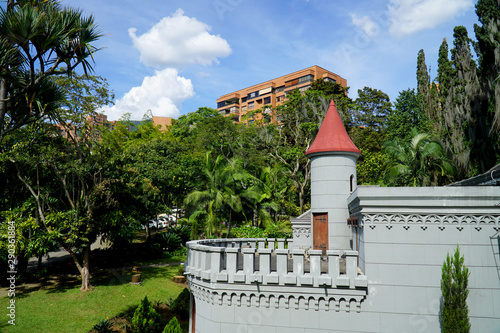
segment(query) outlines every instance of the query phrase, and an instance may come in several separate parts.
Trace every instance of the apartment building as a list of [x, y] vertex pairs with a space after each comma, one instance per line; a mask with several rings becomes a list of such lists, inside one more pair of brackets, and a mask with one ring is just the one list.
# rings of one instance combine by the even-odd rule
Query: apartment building
[[[243, 122], [248, 123], [264, 118], [267, 121], [275, 122], [276, 118], [272, 109], [285, 101], [287, 94], [296, 89], [298, 89], [302, 92], [308, 89], [314, 80], [321, 79], [337, 83], [344, 87], [347, 87], [347, 81], [338, 75], [319, 66], [316, 65], [255, 85], [224, 95], [217, 99], [217, 109], [220, 114], [231, 117], [235, 123]], [[260, 111], [258, 114], [254, 111]]]

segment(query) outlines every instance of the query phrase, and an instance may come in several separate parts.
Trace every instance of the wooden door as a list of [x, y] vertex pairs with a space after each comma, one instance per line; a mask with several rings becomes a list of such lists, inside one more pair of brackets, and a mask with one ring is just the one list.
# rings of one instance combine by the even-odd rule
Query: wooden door
[[313, 213], [313, 249], [318, 249], [322, 250], [323, 254], [326, 254], [326, 250], [328, 249], [328, 213]]

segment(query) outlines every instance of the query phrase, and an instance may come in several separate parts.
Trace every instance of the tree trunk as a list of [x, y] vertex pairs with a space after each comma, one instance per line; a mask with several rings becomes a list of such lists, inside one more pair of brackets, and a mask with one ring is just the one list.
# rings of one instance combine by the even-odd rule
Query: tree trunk
[[146, 226], [146, 240], [149, 240], [151, 236], [150, 226], [149, 225], [149, 221], [147, 221]]
[[90, 279], [89, 259], [90, 245], [88, 245], [84, 248], [83, 257], [83, 267], [81, 271], [81, 275], [82, 283], [81, 289], [82, 291], [86, 291], [91, 290]]
[[230, 237], [231, 227], [231, 218], [232, 212], [230, 209], [229, 214], [228, 229], [226, 236], [226, 238], [229, 238]]
[[303, 203], [304, 201], [303, 196], [303, 192], [302, 188], [299, 192], [299, 203], [300, 215], [302, 215], [303, 211]]

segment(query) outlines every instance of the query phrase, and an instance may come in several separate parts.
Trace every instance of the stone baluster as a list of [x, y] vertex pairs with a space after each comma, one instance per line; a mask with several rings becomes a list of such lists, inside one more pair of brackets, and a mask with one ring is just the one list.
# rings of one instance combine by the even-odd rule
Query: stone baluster
[[346, 261], [346, 273], [347, 277], [349, 280], [349, 284], [350, 288], [355, 288], [355, 280], [357, 276], [357, 264], [358, 252], [356, 251], [345, 251]]
[[200, 277], [201, 275], [201, 255], [200, 251], [201, 245], [195, 245], [192, 247], [194, 254], [194, 258], [193, 262], [194, 266], [193, 273], [196, 277]]
[[279, 284], [284, 286], [285, 282], [285, 278], [288, 273], [288, 250], [284, 249], [277, 249], [275, 250], [277, 263], [276, 266], [277, 270], [277, 274], [279, 277]]
[[340, 286], [345, 287], [349, 287], [349, 279], [345, 275], [341, 276], [340, 273], [340, 250], [327, 250], [328, 262], [328, 272], [332, 279], [332, 287], [336, 287]]
[[314, 287], [318, 287], [320, 283], [319, 278], [321, 274], [321, 260], [322, 250], [309, 250], [310, 262], [310, 274], [313, 280], [313, 285]]
[[242, 248], [243, 258], [243, 272], [245, 275], [245, 283], [248, 284], [255, 282], [261, 282], [262, 281], [261, 277], [259, 281], [259, 278], [255, 274], [254, 264], [255, 260], [255, 255], [256, 249], [254, 248], [244, 248], [243, 250]]
[[271, 254], [274, 249], [268, 248], [258, 248], [259, 260], [259, 271], [262, 276], [262, 284], [274, 283], [278, 284], [279, 280], [278, 275], [276, 272], [271, 273]]
[[266, 240], [265, 238], [258, 238], [257, 241], [258, 245], [258, 249], [265, 248]]
[[285, 239], [279, 238], [277, 240], [278, 246], [277, 244], [277, 249], [285, 249]]
[[[304, 263], [305, 249], [292, 249], [294, 250], [290, 250], [293, 256], [293, 274], [295, 277], [296, 284], [299, 286], [304, 282], [304, 284], [312, 284], [312, 279], [308, 278], [309, 277], [304, 276]], [[293, 278], [290, 278], [290, 283], [292, 283]]]
[[276, 242], [275, 238], [269, 238], [267, 239], [268, 243], [268, 248], [272, 249], [273, 251], [275, 248], [275, 242]]
[[222, 247], [213, 247], [209, 249], [211, 258], [210, 260], [211, 264], [210, 278], [210, 282], [225, 281], [227, 281], [227, 273], [223, 273], [221, 267], [222, 269], [221, 254], [226, 250]]
[[200, 277], [205, 280], [210, 280], [211, 262], [211, 258], [209, 250], [212, 247], [208, 246], [204, 245], [203, 247], [202, 245], [199, 251], [200, 255], [200, 268], [201, 272], [200, 273]]
[[237, 255], [240, 249], [236, 248], [232, 247], [233, 248], [227, 248], [225, 249], [226, 255], [226, 268], [228, 276], [228, 282], [230, 283], [234, 283], [234, 277], [237, 271]]
[[293, 247], [293, 239], [289, 238], [287, 240], [287, 247], [288, 249], [292, 249]]

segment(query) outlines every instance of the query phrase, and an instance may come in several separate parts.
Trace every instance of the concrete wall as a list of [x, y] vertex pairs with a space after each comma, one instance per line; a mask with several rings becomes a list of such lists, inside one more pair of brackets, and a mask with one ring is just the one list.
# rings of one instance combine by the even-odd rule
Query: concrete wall
[[470, 270], [468, 303], [472, 332], [500, 332], [500, 264], [499, 250], [500, 246], [499, 231], [500, 209], [496, 206], [500, 201], [500, 187], [425, 188], [368, 188], [360, 187], [350, 199], [351, 216], [357, 216], [361, 223], [358, 228], [360, 265], [368, 278], [368, 296], [362, 307], [362, 311], [379, 313], [381, 323], [391, 323], [391, 327], [381, 327], [381, 332], [440, 332], [439, 317], [441, 294], [440, 285], [442, 265], [448, 253], [453, 254], [458, 244], [465, 259], [465, 264]]
[[[326, 259], [318, 259], [319, 252], [313, 252], [310, 258], [302, 251], [275, 246], [261, 240], [206, 240], [190, 245], [186, 270], [196, 306], [196, 332], [305, 332], [378, 332], [383, 333], [440, 332], [439, 316], [441, 293], [440, 289], [441, 267], [448, 253], [453, 253], [458, 243], [470, 272], [468, 305], [473, 332], [488, 333], [500, 332], [500, 187], [385, 188], [359, 187], [348, 199], [351, 218], [357, 218], [359, 227], [349, 227], [354, 244], [358, 244], [360, 273], [353, 273], [356, 251], [345, 251], [347, 264], [346, 276], [341, 276], [338, 261], [343, 251], [329, 251]], [[260, 252], [266, 256], [273, 253], [283, 259], [275, 272], [269, 272], [255, 257]], [[330, 263], [325, 274], [322, 267], [320, 275], [304, 268], [307, 260]], [[281, 275], [282, 279], [264, 279], [264, 273]], [[332, 285], [321, 285], [321, 278], [331, 278]], [[229, 265], [221, 263], [234, 257], [237, 262]], [[347, 279], [353, 283], [343, 284]]]

